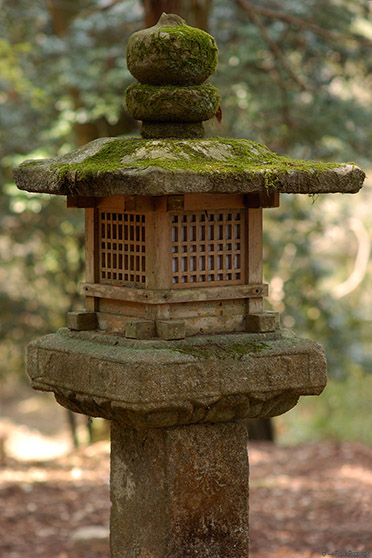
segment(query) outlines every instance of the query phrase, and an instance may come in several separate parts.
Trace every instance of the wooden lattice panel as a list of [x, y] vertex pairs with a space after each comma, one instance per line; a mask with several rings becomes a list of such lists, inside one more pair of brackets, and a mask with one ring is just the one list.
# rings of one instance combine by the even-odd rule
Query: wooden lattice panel
[[245, 239], [245, 214], [243, 209], [235, 210], [221, 210], [197, 211], [172, 214], [172, 281], [173, 287], [199, 286], [206, 286], [228, 284], [241, 284], [245, 282], [244, 265]]
[[129, 212], [116, 212], [99, 210], [99, 275], [101, 283], [116, 283], [131, 284], [144, 287], [146, 284], [146, 247], [145, 243], [146, 237], [145, 229], [146, 223], [146, 218], [144, 214], [133, 213]]

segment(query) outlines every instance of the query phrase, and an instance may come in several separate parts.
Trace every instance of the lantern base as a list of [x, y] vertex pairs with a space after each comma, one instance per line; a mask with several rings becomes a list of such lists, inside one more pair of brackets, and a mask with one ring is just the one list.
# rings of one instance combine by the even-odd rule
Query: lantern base
[[48, 335], [28, 345], [27, 367], [34, 389], [54, 392], [58, 402], [73, 411], [119, 421], [135, 428], [167, 427], [185, 424], [225, 422], [245, 418], [270, 417], [282, 414], [295, 406], [300, 395], [313, 395], [321, 393], [326, 384], [326, 362], [323, 350], [317, 343], [284, 332], [196, 336], [177, 341], [155, 340], [136, 340], [94, 331], [73, 331], [62, 329], [55, 334]]

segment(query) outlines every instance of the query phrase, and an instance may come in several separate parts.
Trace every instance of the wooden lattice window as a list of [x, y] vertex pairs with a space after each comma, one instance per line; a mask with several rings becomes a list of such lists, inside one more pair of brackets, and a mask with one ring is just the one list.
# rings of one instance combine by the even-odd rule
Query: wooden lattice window
[[144, 214], [125, 212], [116, 212], [99, 210], [99, 274], [101, 283], [128, 283], [143, 287], [146, 283], [146, 235], [145, 231], [146, 223], [146, 218]]
[[185, 212], [178, 214], [172, 214], [172, 282], [174, 287], [197, 286], [203, 285], [240, 284], [245, 283], [244, 268], [245, 232], [244, 220], [245, 214], [243, 208], [234, 210], [217, 210]]

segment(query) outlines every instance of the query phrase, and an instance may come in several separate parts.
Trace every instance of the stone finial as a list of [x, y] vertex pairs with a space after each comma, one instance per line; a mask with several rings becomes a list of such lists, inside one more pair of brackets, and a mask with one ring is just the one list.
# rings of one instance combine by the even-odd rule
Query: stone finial
[[141, 133], [144, 138], [199, 138], [204, 136], [203, 121], [210, 119], [216, 114], [220, 103], [220, 97], [216, 88], [204, 81], [216, 70], [218, 50], [216, 43], [212, 36], [202, 30], [188, 26], [183, 19], [176, 15], [163, 13], [156, 26], [134, 33], [129, 40], [127, 50], [127, 62], [129, 71], [141, 83], [131, 85], [126, 91], [126, 105], [130, 115], [143, 122]]
[[215, 40], [207, 33], [199, 29], [188, 26], [182, 18], [176, 15], [163, 13], [158, 22], [155, 26], [134, 33], [129, 39], [127, 47], [127, 63], [129, 71], [140, 83], [152, 85], [179, 85], [183, 86], [198, 85], [202, 83], [216, 70], [218, 50]]

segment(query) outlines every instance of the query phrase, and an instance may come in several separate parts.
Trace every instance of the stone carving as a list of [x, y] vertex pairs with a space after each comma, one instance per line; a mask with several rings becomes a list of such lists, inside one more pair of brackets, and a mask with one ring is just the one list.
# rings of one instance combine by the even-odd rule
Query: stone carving
[[217, 113], [220, 103], [220, 97], [217, 89], [210, 84], [202, 83], [216, 70], [218, 49], [215, 40], [207, 32], [188, 26], [179, 16], [164, 13], [155, 26], [135, 33], [129, 39], [127, 50], [127, 59], [128, 69], [140, 83], [131, 85], [126, 92], [126, 106], [129, 113], [135, 118], [142, 121], [141, 133], [143, 138], [187, 138], [204, 137], [204, 132], [202, 122], [211, 118]]
[[28, 370], [34, 388], [55, 392], [58, 403], [76, 412], [118, 420], [134, 426], [159, 427], [202, 422], [220, 422], [250, 417], [270, 417], [284, 413], [295, 405], [300, 395], [319, 394], [326, 384], [326, 363], [323, 350], [317, 343], [281, 333], [218, 335], [191, 338], [181, 341], [134, 341], [117, 336], [88, 332], [72, 332], [66, 329], [32, 342], [28, 349]]

